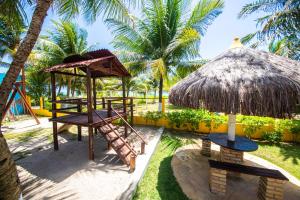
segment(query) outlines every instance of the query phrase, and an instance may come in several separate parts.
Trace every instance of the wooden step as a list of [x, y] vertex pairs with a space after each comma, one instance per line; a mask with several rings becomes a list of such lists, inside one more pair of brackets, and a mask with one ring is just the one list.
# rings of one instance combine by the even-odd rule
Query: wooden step
[[120, 150], [118, 150], [123, 157], [125, 158], [131, 151], [132, 150], [127, 147], [127, 146], [123, 146]]
[[[110, 124], [108, 125], [105, 125], [98, 128], [100, 129], [102, 133], [106, 134], [110, 132], [112, 132], [112, 130], [117, 130], [118, 128], [118, 127], [111, 124]], [[110, 125], [111, 127], [111, 128], [108, 126]]]
[[115, 141], [120, 139], [119, 135], [118, 137], [116, 137], [110, 140], [111, 143], [114, 143]]
[[122, 139], [118, 140], [111, 144], [113, 145], [115, 150], [118, 151], [126, 144], [122, 141], [120, 140]]

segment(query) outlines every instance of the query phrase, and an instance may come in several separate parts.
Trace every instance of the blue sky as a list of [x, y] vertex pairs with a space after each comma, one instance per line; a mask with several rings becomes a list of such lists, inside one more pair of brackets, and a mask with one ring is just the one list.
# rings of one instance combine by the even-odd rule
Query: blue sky
[[[256, 30], [256, 24], [254, 20], [258, 17], [255, 14], [245, 19], [238, 19], [237, 16], [242, 7], [246, 4], [254, 0], [225, 0], [225, 7], [222, 14], [218, 17], [208, 29], [205, 35], [202, 39], [200, 53], [203, 58], [212, 58], [229, 48], [229, 47], [232, 42], [234, 37], [241, 37]], [[98, 42], [101, 48], [107, 48], [113, 50], [112, 46], [110, 44], [113, 38], [110, 32], [107, 28], [100, 16], [96, 22], [91, 25], [86, 24], [83, 19], [79, 17], [79, 18], [74, 21], [81, 27], [84, 28], [88, 31], [88, 40], [89, 46]], [[58, 17], [50, 11], [48, 16], [43, 27], [44, 32], [47, 28], [51, 28], [51, 24], [50, 19], [58, 19]]]

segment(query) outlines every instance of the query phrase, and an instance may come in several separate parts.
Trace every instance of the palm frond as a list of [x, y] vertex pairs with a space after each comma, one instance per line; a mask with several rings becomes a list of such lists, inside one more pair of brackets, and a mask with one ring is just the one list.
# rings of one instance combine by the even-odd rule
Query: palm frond
[[190, 17], [187, 21], [186, 26], [186, 28], [192, 28], [196, 29], [202, 36], [204, 34], [208, 27], [213, 21], [214, 19], [222, 13], [222, 8], [223, 10], [224, 5], [223, 1], [219, 0], [203, 0], [198, 2], [192, 12]]

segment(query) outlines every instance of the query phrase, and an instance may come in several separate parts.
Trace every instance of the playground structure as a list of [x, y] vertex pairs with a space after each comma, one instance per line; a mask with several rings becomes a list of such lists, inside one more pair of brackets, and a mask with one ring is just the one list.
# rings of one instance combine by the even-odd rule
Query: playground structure
[[20, 96], [20, 102], [19, 102], [24, 108], [24, 112], [26, 112], [27, 111], [35, 120], [37, 124], [41, 124], [40, 123], [34, 112], [32, 110], [30, 104], [27, 99], [26, 96], [26, 91], [25, 72], [25, 68], [23, 65], [21, 72], [21, 81], [18, 81], [14, 83], [12, 93], [6, 105], [3, 116], [3, 119], [5, 119], [5, 116], [8, 112], [12, 118], [15, 119], [14, 113], [11, 113], [13, 112], [9, 109], [13, 106], [14, 108], [16, 104], [15, 102], [15, 98], [17, 94], [17, 92]]
[[[49, 120], [53, 122], [53, 135], [54, 149], [58, 151], [58, 128], [57, 123], [69, 125], [76, 125], [78, 129], [78, 141], [81, 141], [81, 137], [82, 127], [88, 127], [88, 156], [90, 160], [94, 160], [94, 134], [99, 133], [107, 140], [108, 146], [114, 149], [122, 161], [130, 167], [130, 171], [134, 171], [135, 167], [135, 160], [138, 154], [132, 145], [127, 140], [129, 130], [141, 140], [141, 152], [143, 154], [146, 142], [143, 138], [132, 126], [128, 121], [128, 116], [133, 123], [133, 102], [132, 98], [127, 98], [126, 95], [124, 78], [130, 76], [128, 72], [116, 57], [108, 50], [104, 49], [86, 53], [80, 56], [79, 55], [66, 58], [64, 63], [52, 67], [44, 70], [51, 73], [52, 103], [52, 118]], [[69, 76], [78, 76], [86, 78], [86, 98], [81, 98], [57, 100], [56, 95], [56, 74], [63, 74]], [[97, 99], [96, 79], [102, 77], [114, 77], [122, 79], [122, 89], [123, 97], [114, 97]], [[117, 126], [111, 123], [118, 119], [124, 124], [124, 133], [120, 132]], [[64, 113], [64, 116], [57, 116], [58, 113]], [[62, 104], [61, 108], [57, 108], [57, 104]], [[78, 70], [82, 71], [85, 75], [78, 73]]]

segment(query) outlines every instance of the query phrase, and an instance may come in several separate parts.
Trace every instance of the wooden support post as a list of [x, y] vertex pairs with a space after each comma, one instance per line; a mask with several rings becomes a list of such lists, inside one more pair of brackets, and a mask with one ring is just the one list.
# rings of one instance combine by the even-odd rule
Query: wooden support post
[[[126, 92], [125, 83], [125, 79], [126, 78], [122, 77], [122, 84], [123, 100], [123, 108], [124, 118], [127, 122], [127, 105]], [[125, 138], [127, 138], [128, 134], [128, 128], [126, 123], [124, 126], [125, 136], [124, 134]]]
[[141, 154], [144, 154], [145, 152], [145, 142], [143, 140], [141, 143]]
[[112, 148], [111, 144], [108, 140], [107, 145], [107, 150], [111, 150]]
[[110, 117], [112, 116], [112, 107], [110, 106], [112, 106], [111, 102], [112, 104], [111, 100], [108, 100], [107, 103], [107, 108], [108, 106], [107, 111], [108, 109], [107, 113], [108, 111], [107, 116]]
[[[133, 99], [131, 96], [130, 100], [130, 104], [131, 114], [130, 113], [131, 117], [130, 115], [131, 119], [130, 125], [133, 127], [133, 114], [134, 110], [132, 109], [134, 109], [133, 104]], [[132, 133], [132, 128], [131, 131]]]
[[102, 107], [104, 110], [105, 106], [105, 99], [106, 98], [102, 97]]
[[96, 85], [96, 78], [93, 77], [93, 104], [95, 111], [97, 108], [97, 100]]
[[[77, 127], [78, 133], [78, 141], [81, 141], [82, 139], [82, 127], [78, 125]], [[83, 105], [79, 104], [77, 106], [77, 112], [80, 113], [82, 112], [82, 106]]]
[[[112, 102], [113, 101], [109, 100], [107, 102], [107, 117], [111, 117], [112, 115]], [[108, 140], [107, 145], [107, 150], [109, 150], [113, 147], [111, 147], [111, 144]]]
[[87, 78], [87, 85], [86, 83], [87, 89], [87, 103], [88, 121], [88, 128], [89, 146], [89, 158], [90, 160], [94, 160], [94, 154], [93, 137], [93, 129], [92, 125], [93, 121], [93, 113], [92, 102], [92, 98], [91, 89], [92, 91], [91, 82], [91, 73], [89, 68], [88, 67], [86, 72]]
[[[96, 85], [96, 79], [97, 78], [93, 77], [93, 83], [92, 81], [93, 85], [93, 103], [94, 109], [96, 112], [97, 108], [97, 100]], [[94, 134], [97, 134], [97, 130], [98, 129], [94, 128]]]
[[[56, 118], [57, 116], [55, 109], [56, 111], [56, 102], [55, 104], [56, 98], [56, 86], [55, 73], [53, 72], [51, 72], [51, 83], [52, 99], [52, 118]], [[57, 133], [58, 135], [57, 128], [57, 122], [53, 122], [53, 138], [54, 146], [54, 150], [58, 150], [58, 142]]]
[[130, 160], [130, 173], [131, 173], [135, 171], [136, 160], [136, 156], [132, 154], [131, 153]]

